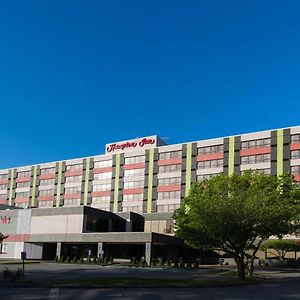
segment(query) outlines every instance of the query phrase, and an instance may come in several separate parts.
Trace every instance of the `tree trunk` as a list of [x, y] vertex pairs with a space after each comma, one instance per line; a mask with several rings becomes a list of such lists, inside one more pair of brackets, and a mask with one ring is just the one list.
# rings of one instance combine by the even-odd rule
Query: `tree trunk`
[[243, 259], [239, 258], [237, 259], [235, 259], [237, 270], [237, 272], [238, 278], [244, 280], [245, 278], [245, 264]]

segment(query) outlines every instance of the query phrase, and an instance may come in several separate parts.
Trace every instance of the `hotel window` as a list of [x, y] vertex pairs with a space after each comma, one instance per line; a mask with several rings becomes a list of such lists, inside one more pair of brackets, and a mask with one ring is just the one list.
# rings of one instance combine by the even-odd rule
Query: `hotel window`
[[198, 155], [210, 154], [215, 153], [219, 153], [223, 152], [223, 145], [221, 144], [219, 145], [210, 146], [202, 147], [198, 148]]
[[14, 206], [20, 208], [24, 208], [24, 209], [28, 207], [29, 207], [29, 203], [27, 202], [23, 202], [19, 203], [15, 203]]
[[105, 184], [93, 185], [93, 191], [110, 191], [111, 189], [111, 184], [109, 183], [110, 184]]
[[92, 202], [93, 204], [97, 204], [110, 203], [110, 196], [102, 196], [98, 197], [94, 197], [92, 198]]
[[98, 168], [111, 167], [112, 165], [112, 160], [106, 160], [102, 161], [98, 161], [94, 162], [94, 168]]
[[40, 208], [46, 208], [53, 207], [53, 201], [37, 201], [37, 207]]
[[204, 169], [213, 168], [223, 167], [223, 159], [217, 159], [219, 160], [214, 160], [202, 161], [198, 162], [197, 166], [199, 170], [200, 169]]
[[81, 186], [77, 187], [66, 187], [65, 190], [65, 194], [74, 194], [81, 193]]
[[73, 171], [82, 170], [83, 166], [82, 164], [77, 164], [73, 165], [68, 165], [67, 164], [66, 169], [67, 173], [69, 171]]
[[112, 177], [112, 172], [106, 172], [102, 173], [98, 173], [94, 174], [94, 180], [95, 180], [111, 179]]
[[79, 198], [75, 198], [71, 199], [64, 199], [64, 206], [80, 206], [81, 199]]
[[296, 143], [300, 142], [300, 134], [295, 134], [291, 135], [291, 143]]
[[166, 159], [181, 158], [182, 156], [182, 151], [180, 150], [176, 151], [175, 151], [160, 153], [159, 155], [159, 159], [162, 160]]
[[53, 185], [55, 184], [55, 179], [43, 179], [41, 180], [40, 180], [39, 184], [40, 186]]
[[180, 191], [170, 191], [168, 192], [158, 192], [157, 194], [157, 198], [158, 200], [167, 199], [176, 199], [180, 198]]
[[24, 177], [30, 177], [31, 175], [31, 171], [21, 171], [17, 173], [17, 177], [19, 178]]
[[245, 156], [241, 158], [241, 164], [253, 164], [258, 163], [269, 162], [271, 157], [270, 154], [262, 154], [258, 155], [255, 155]]
[[8, 179], [8, 174], [0, 174], [0, 180]]
[[54, 174], [56, 173], [56, 169], [55, 167], [51, 167], [49, 168], [44, 168], [40, 169], [40, 174], [43, 175]]
[[28, 198], [29, 196], [29, 192], [16, 192], [15, 198]]
[[165, 173], [172, 172], [181, 171], [181, 164], [177, 164], [175, 165], [159, 166], [159, 173]]
[[7, 194], [6, 193], [4, 194], [0, 194], [0, 199], [2, 200], [6, 200], [7, 198]]
[[65, 177], [65, 182], [68, 183], [80, 182], [82, 181], [82, 177], [81, 175], [79, 176], [69, 176]]
[[300, 174], [300, 166], [298, 165], [296, 166], [292, 166], [291, 169], [291, 174]]
[[123, 195], [123, 200], [124, 202], [129, 201], [142, 201], [143, 199], [143, 194], [126, 194], [128, 195]]
[[124, 189], [130, 189], [139, 188], [143, 188], [144, 186], [144, 181], [130, 181], [128, 182], [124, 182]]
[[45, 190], [40, 190], [39, 192], [39, 196], [53, 196], [54, 194], [54, 189], [47, 189]]
[[179, 204], [169, 204], [167, 205], [157, 205], [157, 212], [172, 212], [176, 210], [179, 206]]
[[7, 184], [0, 184], [0, 190], [6, 190], [8, 186]]
[[30, 181], [26, 181], [28, 182], [18, 182], [16, 186], [16, 188], [19, 188], [30, 187]]
[[291, 153], [291, 159], [296, 159], [300, 158], [300, 150], [292, 150]]
[[197, 175], [197, 181], [202, 181], [218, 175], [220, 174], [218, 173], [215, 173], [211, 174], [207, 174]]
[[140, 206], [126, 206], [128, 207], [123, 207], [122, 211], [125, 212], [129, 212], [142, 213], [142, 207]]
[[249, 169], [243, 170], [242, 169], [241, 174], [245, 173], [245, 171], [249, 171], [249, 170], [260, 173], [265, 174], [271, 174], [271, 169], [269, 168], [262, 168], [258, 169]]
[[134, 169], [124, 170], [124, 177], [139, 176], [145, 175], [144, 174], [144, 168], [140, 168], [138, 169]]
[[248, 141], [245, 141], [241, 143], [241, 148], [244, 149], [249, 149], [263, 147], [270, 146], [271, 142], [270, 138], [266, 138], [262, 139]]
[[177, 185], [181, 184], [181, 177], [175, 177], [171, 178], [163, 178], [158, 180], [158, 186], [162, 186]]
[[143, 162], [145, 162], [145, 157], [143, 154], [142, 156], [128, 157], [125, 158], [125, 164], [133, 164]]

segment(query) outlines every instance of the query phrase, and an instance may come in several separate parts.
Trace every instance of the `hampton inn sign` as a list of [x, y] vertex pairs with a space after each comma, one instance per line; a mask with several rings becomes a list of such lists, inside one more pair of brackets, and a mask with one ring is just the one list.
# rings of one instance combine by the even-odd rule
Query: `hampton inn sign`
[[106, 144], [106, 154], [110, 153], [111, 154], [116, 153], [133, 150], [147, 149], [159, 146], [165, 144], [156, 136], [150, 136], [148, 137], [139, 138], [135, 139], [121, 142], [117, 143]]

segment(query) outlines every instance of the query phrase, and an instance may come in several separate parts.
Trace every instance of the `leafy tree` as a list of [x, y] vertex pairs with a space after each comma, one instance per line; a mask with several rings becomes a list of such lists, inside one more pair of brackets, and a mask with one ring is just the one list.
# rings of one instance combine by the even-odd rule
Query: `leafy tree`
[[299, 225], [300, 190], [291, 175], [284, 175], [279, 177], [248, 171], [241, 175], [226, 175], [222, 174], [204, 181], [193, 184], [188, 196], [183, 200], [179, 208], [175, 211], [174, 216], [176, 223], [176, 235], [184, 239], [187, 244], [195, 248], [208, 248], [221, 250], [231, 255], [236, 262], [238, 278], [245, 279], [245, 267], [248, 266], [249, 275], [253, 275], [253, 264], [255, 256], [262, 242], [272, 235], [280, 237], [285, 234], [295, 232]]
[[[287, 252], [294, 251], [300, 251], [300, 245], [296, 242], [292, 240], [280, 239], [276, 240], [268, 240], [262, 243], [260, 247], [260, 250], [270, 253], [274, 255], [280, 259], [283, 262], [287, 253]], [[275, 254], [273, 251], [269, 251], [270, 249], [275, 250]]]
[[2, 241], [8, 237], [8, 235], [5, 235], [0, 232], [0, 242], [4, 242]]

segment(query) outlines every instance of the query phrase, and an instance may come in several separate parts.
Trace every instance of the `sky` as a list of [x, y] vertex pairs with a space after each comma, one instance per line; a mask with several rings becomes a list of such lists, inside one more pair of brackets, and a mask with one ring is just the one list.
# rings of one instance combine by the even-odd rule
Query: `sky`
[[300, 1], [233, 0], [187, 0], [183, 1], [169, 0], [123, 0], [101, 1], [16, 0], [0, 2], [0, 169], [100, 154], [104, 153], [106, 143], [156, 134], [162, 137], [169, 144], [179, 143], [256, 131], [300, 125]]

